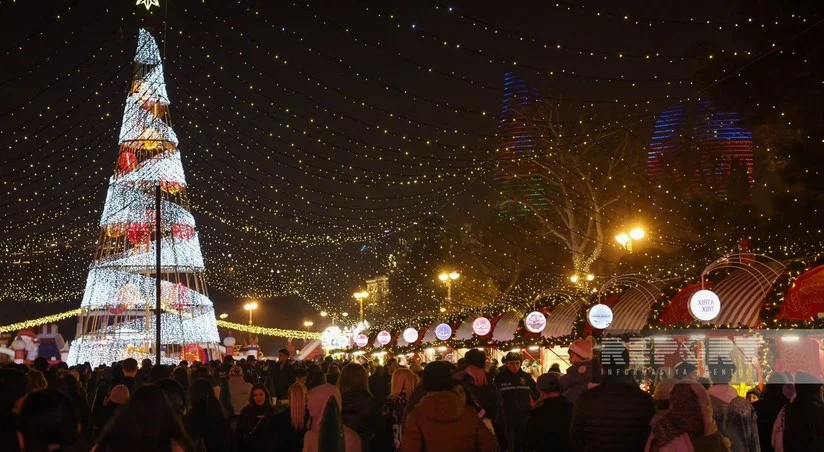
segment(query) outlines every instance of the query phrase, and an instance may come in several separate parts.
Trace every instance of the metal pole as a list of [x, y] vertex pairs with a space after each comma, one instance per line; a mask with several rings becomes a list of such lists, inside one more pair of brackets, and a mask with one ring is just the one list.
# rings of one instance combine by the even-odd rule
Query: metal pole
[[[252, 309], [249, 309], [249, 321], [248, 323], [251, 328], [252, 325]], [[252, 333], [250, 328], [249, 335], [249, 344], [251, 347], [252, 343]]]
[[155, 344], [155, 365], [159, 365], [161, 361], [161, 187], [157, 184], [155, 192], [155, 210], [156, 216], [155, 220], [156, 224], [155, 231], [156, 267], [156, 291], [155, 310], [156, 318], [155, 327], [156, 331]]
[[363, 298], [358, 299], [360, 306], [360, 323], [363, 323]]

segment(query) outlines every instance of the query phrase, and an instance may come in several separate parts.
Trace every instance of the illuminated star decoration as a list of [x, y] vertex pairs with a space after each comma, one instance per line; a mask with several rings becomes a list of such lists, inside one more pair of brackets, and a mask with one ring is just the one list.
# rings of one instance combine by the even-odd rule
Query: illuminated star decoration
[[137, 0], [136, 3], [137, 6], [141, 5], [145, 6], [146, 10], [148, 10], [153, 6], [160, 6], [159, 4], [159, 0]]

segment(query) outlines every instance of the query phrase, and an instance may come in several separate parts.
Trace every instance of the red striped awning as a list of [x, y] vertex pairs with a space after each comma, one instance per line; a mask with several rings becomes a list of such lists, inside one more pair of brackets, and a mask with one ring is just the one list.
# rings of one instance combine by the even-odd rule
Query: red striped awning
[[576, 320], [581, 311], [583, 304], [582, 300], [574, 298], [557, 305], [548, 315], [547, 325], [542, 334], [543, 337], [550, 338], [562, 337], [571, 334]]
[[427, 329], [421, 340], [422, 344], [436, 341], [438, 339], [435, 335], [435, 330], [436, 326], [443, 322], [441, 321], [436, 321], [430, 325]]
[[498, 341], [509, 341], [514, 339], [514, 335], [519, 323], [523, 317], [525, 313], [515, 310], [504, 313], [495, 324], [492, 334], [492, 339]]
[[471, 339], [473, 335], [472, 324], [474, 320], [478, 316], [474, 315], [468, 316], [461, 322], [454, 335], [454, 340], [466, 340]]
[[[687, 286], [681, 289], [665, 307], [662, 311], [660, 319], [661, 323], [665, 325], [672, 325], [681, 323], [686, 324], [692, 322], [694, 319], [689, 310], [689, 301], [693, 294], [702, 289], [702, 284], [699, 282]], [[713, 286], [711, 281], [705, 281], [703, 288], [711, 290]]]
[[824, 311], [824, 265], [822, 265], [807, 271], [796, 279], [793, 285], [786, 293], [777, 318], [781, 320], [800, 321], [806, 321], [817, 318], [818, 314]]
[[717, 318], [707, 323], [715, 325], [725, 325], [755, 327], [760, 323], [759, 314], [765, 298], [773, 283], [783, 271], [784, 265], [776, 263], [765, 264], [753, 263], [746, 269], [740, 269], [735, 271], [718, 283], [713, 290], [721, 302], [721, 312]]
[[635, 287], [622, 294], [616, 302], [611, 306], [614, 315], [612, 324], [607, 328], [606, 332], [613, 334], [617, 334], [634, 333], [640, 331], [647, 323], [648, 318], [652, 303], [661, 295], [661, 289], [665, 283], [660, 282], [656, 283], [642, 282]]

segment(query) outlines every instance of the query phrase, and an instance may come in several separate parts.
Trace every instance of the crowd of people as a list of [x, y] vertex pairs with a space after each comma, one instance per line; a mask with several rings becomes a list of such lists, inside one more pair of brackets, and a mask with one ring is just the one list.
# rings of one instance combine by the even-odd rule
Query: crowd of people
[[577, 340], [569, 346], [570, 365], [565, 374], [556, 366], [537, 378], [522, 370], [521, 354], [509, 353], [500, 369], [481, 350], [471, 349], [455, 364], [443, 360], [403, 367], [390, 358], [383, 366], [367, 361], [337, 362], [328, 357], [320, 362], [292, 361], [284, 348], [276, 361], [258, 361], [252, 357], [203, 363], [182, 361], [175, 367], [130, 359], [93, 369], [89, 364], [71, 367], [61, 363], [52, 366], [40, 357], [29, 366], [11, 363], [0, 369], [0, 451], [307, 451], [386, 452], [405, 451], [644, 451], [767, 452], [824, 451], [824, 402], [819, 378], [800, 372], [793, 376], [772, 372], [763, 393], [754, 389], [743, 399], [730, 384], [735, 365], [725, 362], [709, 363], [710, 379], [699, 379], [694, 365], [681, 363], [672, 378], [659, 382], [652, 396], [641, 389], [628, 368], [628, 352], [594, 359], [591, 341]]

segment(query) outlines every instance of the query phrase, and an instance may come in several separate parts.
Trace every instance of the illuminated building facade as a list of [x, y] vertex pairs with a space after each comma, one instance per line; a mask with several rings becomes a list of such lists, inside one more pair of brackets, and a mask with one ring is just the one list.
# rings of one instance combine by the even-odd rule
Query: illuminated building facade
[[[502, 145], [498, 165], [493, 177], [495, 187], [504, 198], [503, 211], [509, 214], [526, 215], [531, 209], [544, 210], [549, 208], [546, 193], [546, 183], [538, 176], [540, 168], [533, 160], [536, 148], [536, 135], [534, 130], [524, 118], [530, 108], [541, 101], [537, 90], [526, 83], [516, 72], [506, 72], [504, 82], [504, 94], [498, 132]], [[517, 202], [505, 202], [513, 200]]]
[[650, 143], [647, 164], [647, 175], [655, 185], [673, 189], [682, 194], [726, 193], [732, 176], [746, 177], [748, 183], [753, 184], [753, 152], [752, 133], [741, 124], [741, 119], [736, 112], [718, 112], [710, 101], [703, 100], [674, 106], [664, 111], [657, 119]]

